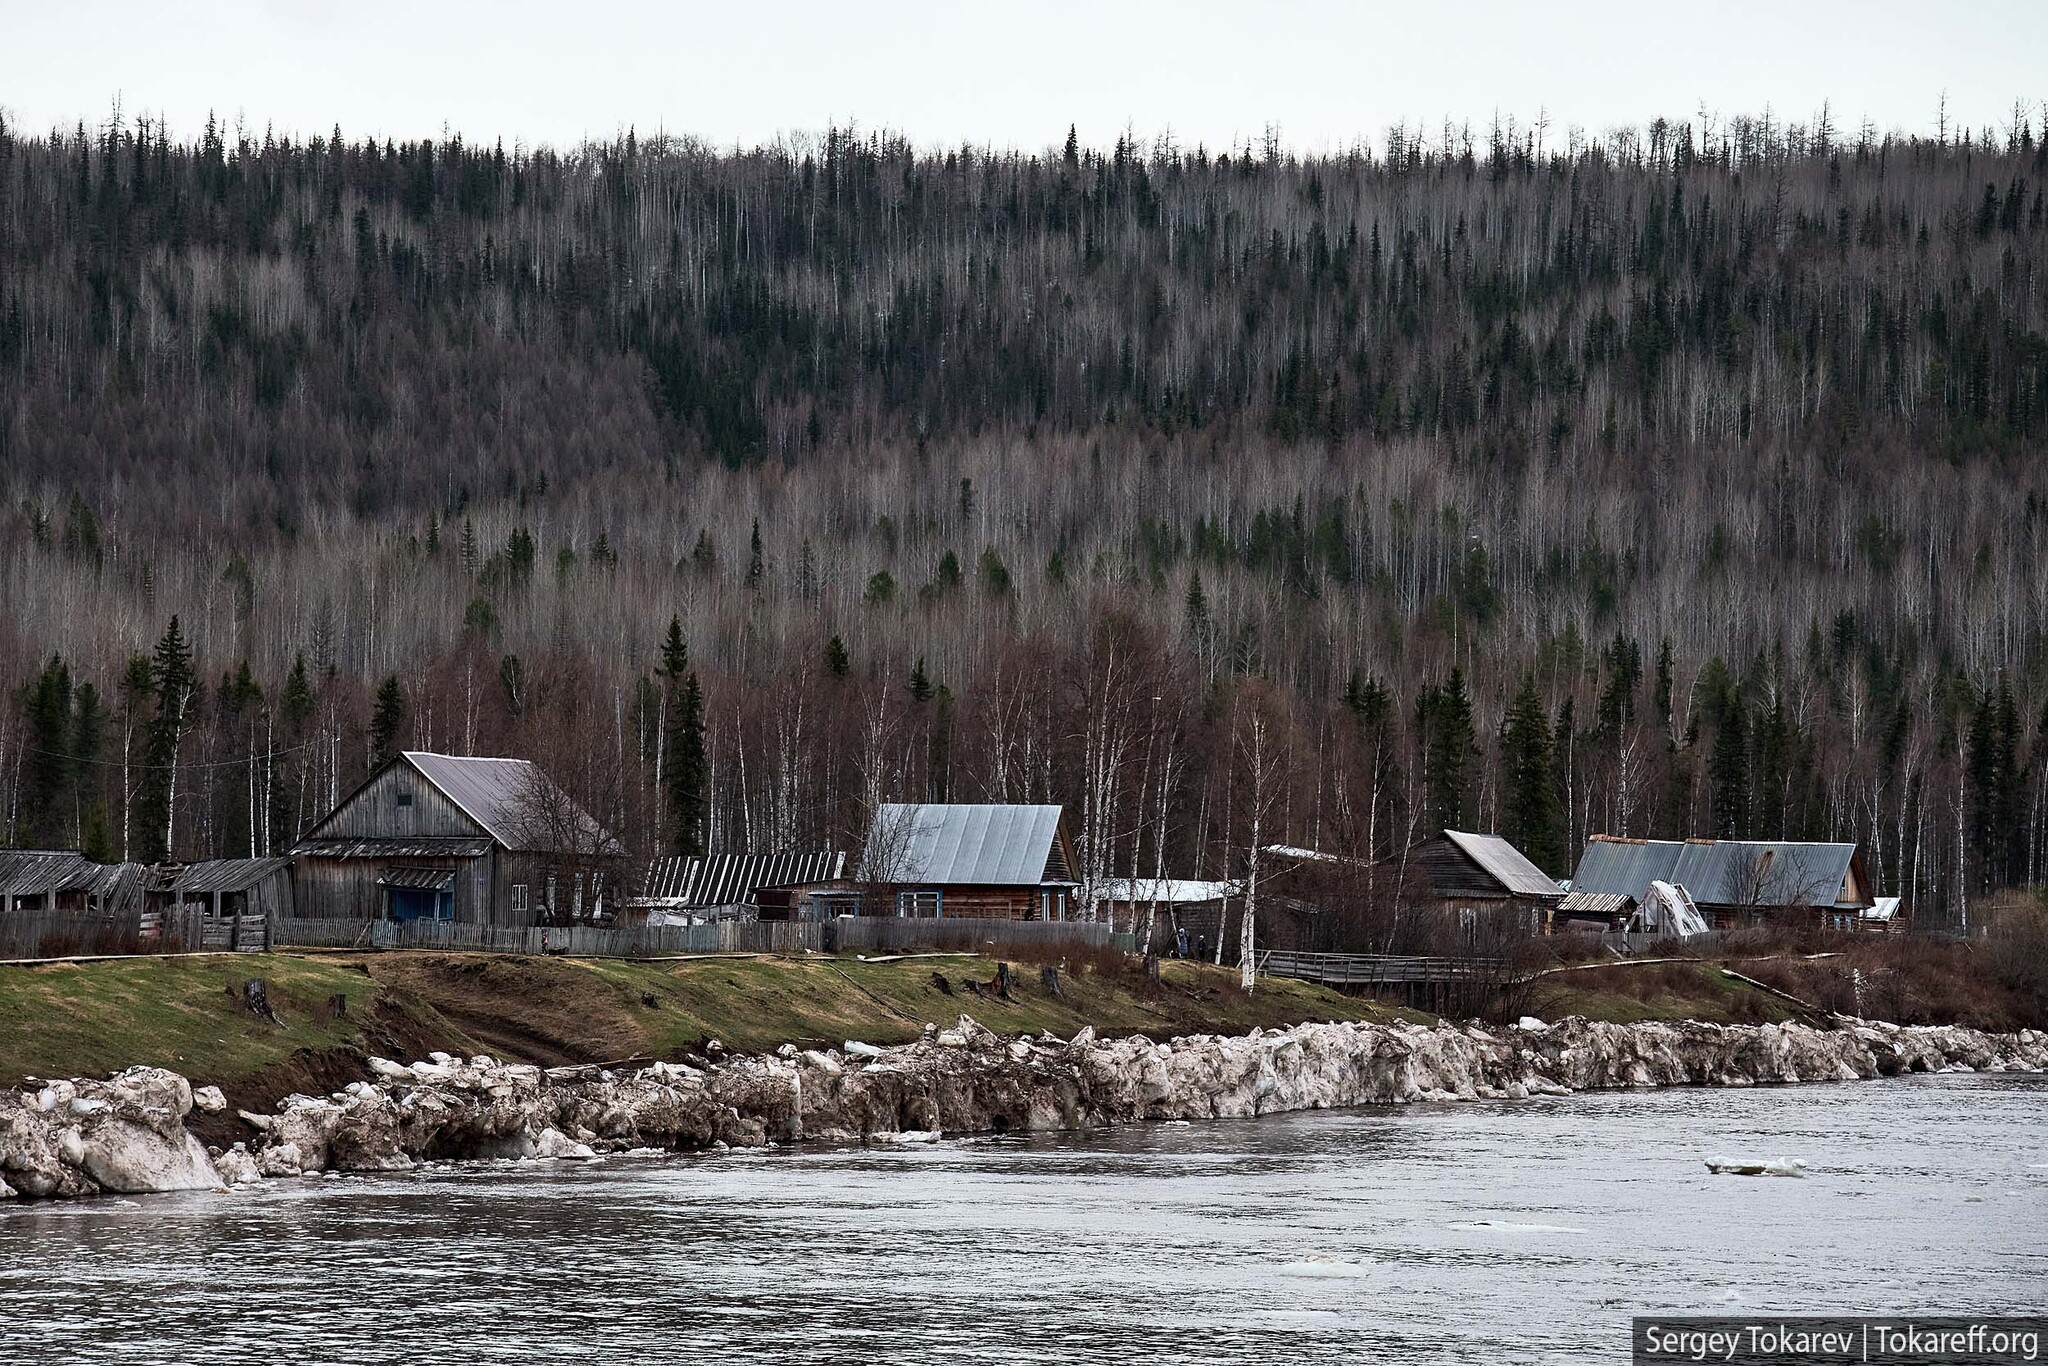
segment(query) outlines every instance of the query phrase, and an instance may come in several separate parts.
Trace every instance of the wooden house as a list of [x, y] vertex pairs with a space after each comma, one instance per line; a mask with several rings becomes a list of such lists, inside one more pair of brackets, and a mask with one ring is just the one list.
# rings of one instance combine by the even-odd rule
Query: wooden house
[[1539, 934], [1565, 890], [1502, 836], [1445, 829], [1416, 843], [1400, 856], [1380, 862], [1379, 869], [1390, 877], [1402, 909], [1433, 915], [1442, 926], [1470, 932], [1483, 915], [1504, 927], [1513, 926]]
[[1572, 879], [1574, 905], [1594, 897], [1628, 897], [1638, 907], [1651, 904], [1653, 883], [1664, 883], [1683, 890], [1712, 930], [1723, 931], [1766, 922], [1853, 931], [1867, 927], [1866, 914], [1877, 906], [1858, 846], [1848, 843], [1693, 839], [1684, 841], [1632, 839], [1595, 834], [1589, 842]]
[[403, 752], [380, 767], [294, 846], [294, 913], [305, 918], [427, 919], [513, 928], [594, 918], [602, 905], [602, 876], [621, 851], [617, 841], [529, 760]]
[[863, 855], [859, 879], [861, 914], [911, 917], [1054, 920], [1072, 919], [1076, 884], [1070, 841], [1059, 805], [886, 804], [878, 809]]

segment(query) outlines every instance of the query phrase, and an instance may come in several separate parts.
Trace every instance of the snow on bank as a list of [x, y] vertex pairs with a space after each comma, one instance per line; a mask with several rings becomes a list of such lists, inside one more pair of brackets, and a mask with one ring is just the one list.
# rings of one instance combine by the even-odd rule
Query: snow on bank
[[1311, 1024], [1238, 1036], [1100, 1040], [1087, 1028], [1071, 1040], [996, 1036], [967, 1017], [910, 1045], [801, 1051], [627, 1070], [537, 1067], [437, 1054], [410, 1065], [373, 1059], [374, 1078], [325, 1097], [289, 1096], [273, 1114], [244, 1113], [257, 1138], [210, 1154], [183, 1126], [192, 1108], [219, 1108], [220, 1093], [158, 1068], [135, 1068], [106, 1081], [63, 1081], [0, 1095], [0, 1194], [50, 1197], [196, 1189], [324, 1171], [404, 1171], [425, 1160], [578, 1159], [637, 1148], [751, 1147], [774, 1143], [932, 1142], [939, 1134], [1043, 1132], [1139, 1122], [1244, 1117], [1315, 1108], [1564, 1095], [1587, 1089], [1694, 1085], [1746, 1086], [1947, 1071], [2048, 1070], [2048, 1035], [1850, 1022], [1826, 1031], [1800, 1025], [1610, 1024], [1575, 1019], [1498, 1029], [1468, 1024]]

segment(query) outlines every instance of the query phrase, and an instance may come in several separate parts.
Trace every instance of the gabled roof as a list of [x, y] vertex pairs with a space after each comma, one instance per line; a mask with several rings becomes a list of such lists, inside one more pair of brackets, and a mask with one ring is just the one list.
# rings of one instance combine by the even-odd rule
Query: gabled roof
[[1697, 904], [1740, 906], [1838, 905], [1846, 881], [1857, 859], [1855, 843], [1712, 840], [1674, 841], [1631, 840], [1596, 835], [1588, 844], [1573, 880], [1574, 891], [1625, 893], [1643, 902], [1651, 881], [1664, 881], [1683, 886]]
[[[319, 832], [391, 766], [404, 762], [499, 844], [511, 851], [541, 850], [542, 836], [523, 828], [534, 823], [522, 818], [537, 791], [560, 803], [559, 814], [583, 826], [595, 847], [617, 847], [618, 841], [572, 800], [542, 769], [528, 759], [449, 755], [418, 751], [403, 751], [379, 766], [313, 828], [312, 837], [299, 843], [299, 851], [334, 854], [311, 846], [332, 843]], [[433, 840], [407, 840], [408, 844], [431, 844]]]
[[624, 903], [633, 906], [706, 907], [748, 904], [761, 888], [829, 882], [844, 877], [848, 854], [842, 851], [669, 857], [655, 860], [649, 867], [641, 892]]
[[863, 859], [862, 876], [893, 884], [1036, 886], [1047, 884], [1073, 885], [1063, 866], [1051, 867], [1056, 855], [1062, 809], [1059, 805], [885, 804], [878, 809]]
[[442, 793], [502, 845], [513, 850], [523, 847], [523, 837], [519, 831], [519, 812], [535, 782], [552, 783], [530, 759], [447, 755], [409, 750], [400, 756]]
[[1486, 873], [1515, 895], [1557, 897], [1562, 889], [1506, 839], [1496, 835], [1478, 834], [1445, 829], [1443, 835]]

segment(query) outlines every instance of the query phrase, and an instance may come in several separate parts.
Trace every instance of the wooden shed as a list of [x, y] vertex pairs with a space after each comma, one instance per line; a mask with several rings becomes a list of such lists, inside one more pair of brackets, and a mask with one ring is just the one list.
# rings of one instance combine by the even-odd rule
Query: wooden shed
[[295, 913], [301, 917], [334, 919], [443, 920], [469, 924], [517, 927], [592, 919], [602, 906], [604, 873], [621, 852], [619, 843], [529, 760], [403, 752], [382, 765], [295, 846]]
[[1399, 899], [1406, 908], [1434, 913], [1468, 931], [1479, 914], [1507, 913], [1532, 933], [1540, 933], [1565, 890], [1533, 864], [1520, 850], [1501, 836], [1446, 830], [1418, 842], [1398, 858], [1384, 861], [1380, 868], [1398, 874]]

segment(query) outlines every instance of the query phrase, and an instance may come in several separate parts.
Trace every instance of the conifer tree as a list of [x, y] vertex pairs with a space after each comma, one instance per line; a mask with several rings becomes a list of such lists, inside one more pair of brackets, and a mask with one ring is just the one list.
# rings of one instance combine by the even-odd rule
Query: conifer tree
[[1503, 795], [1500, 832], [1541, 869], [1555, 876], [1563, 862], [1552, 744], [1553, 739], [1545, 705], [1537, 691], [1533, 674], [1525, 674], [1522, 687], [1507, 711], [1502, 731]]
[[1425, 751], [1424, 783], [1428, 805], [1427, 824], [1429, 829], [1466, 828], [1470, 823], [1470, 765], [1477, 753], [1472, 708], [1461, 667], [1454, 666], [1444, 686], [1428, 691], [1428, 739]]
[[176, 810], [180, 789], [183, 741], [189, 729], [198, 687], [190, 648], [183, 635], [179, 618], [173, 615], [164, 636], [159, 640], [149, 668], [155, 704], [144, 747], [146, 767], [141, 777], [138, 810], [143, 859], [152, 863], [170, 857], [176, 848]]
[[1715, 733], [1708, 764], [1709, 810], [1712, 836], [1725, 839], [1744, 839], [1751, 835], [1749, 753], [1744, 705], [1738, 693], [1728, 698]]
[[395, 751], [407, 719], [406, 699], [399, 679], [393, 674], [384, 680], [377, 693], [370, 726], [371, 762], [373, 766], [390, 757]]
[[26, 726], [20, 772], [16, 839], [27, 847], [53, 848], [65, 845], [70, 824], [69, 795], [73, 781], [72, 682], [70, 671], [54, 654], [26, 691], [24, 703]]
[[684, 678], [674, 733], [675, 747], [667, 776], [667, 792], [672, 823], [672, 848], [678, 855], [703, 855], [706, 851], [710, 804], [709, 777], [702, 693], [696, 673], [692, 670]]
[[749, 556], [745, 576], [745, 584], [750, 588], [757, 588], [761, 585], [765, 571], [764, 553], [759, 518], [754, 518], [752, 525]]
[[843, 680], [849, 676], [851, 669], [849, 653], [841, 637], [835, 633], [828, 639], [826, 651], [826, 663], [828, 672], [835, 680]]

